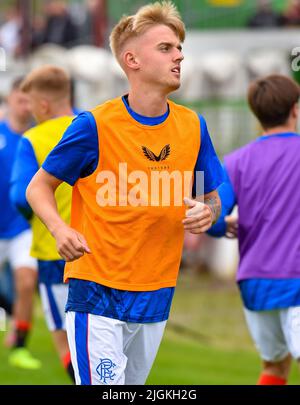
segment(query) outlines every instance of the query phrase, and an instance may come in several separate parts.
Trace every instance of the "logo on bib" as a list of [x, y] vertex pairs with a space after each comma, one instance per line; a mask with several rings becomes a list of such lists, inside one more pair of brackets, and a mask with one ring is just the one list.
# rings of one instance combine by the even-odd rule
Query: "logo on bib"
[[158, 156], [157, 156], [148, 148], [144, 146], [142, 146], [142, 149], [144, 154], [148, 160], [153, 161], [159, 162], [160, 161], [166, 160], [169, 155], [170, 155], [171, 149], [169, 144], [165, 145]]

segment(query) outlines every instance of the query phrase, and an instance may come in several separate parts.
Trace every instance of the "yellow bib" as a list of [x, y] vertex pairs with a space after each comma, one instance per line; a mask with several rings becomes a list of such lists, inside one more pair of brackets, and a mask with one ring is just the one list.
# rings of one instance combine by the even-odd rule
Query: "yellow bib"
[[[32, 146], [39, 166], [40, 167], [52, 149], [57, 145], [66, 129], [71, 123], [74, 117], [64, 116], [50, 120], [49, 120], [31, 129], [24, 134], [24, 137], [28, 139]], [[55, 239], [52, 236], [44, 224], [40, 221], [38, 217], [34, 215], [31, 222], [33, 234], [33, 240], [30, 254], [40, 260], [61, 260], [61, 258], [57, 251]], [[58, 210], [61, 216], [65, 222], [69, 223], [70, 219], [70, 210], [72, 187], [65, 183], [62, 183], [57, 189], [55, 194]]]

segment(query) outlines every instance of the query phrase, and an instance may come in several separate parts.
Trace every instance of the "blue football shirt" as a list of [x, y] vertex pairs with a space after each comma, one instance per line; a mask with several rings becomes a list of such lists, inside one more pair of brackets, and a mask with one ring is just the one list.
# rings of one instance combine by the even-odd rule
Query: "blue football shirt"
[[29, 224], [15, 208], [10, 200], [10, 180], [17, 149], [19, 143], [21, 139], [21, 135], [13, 131], [10, 127], [8, 121], [2, 121], [0, 124], [0, 165], [1, 169], [0, 180], [0, 205], [1, 209], [0, 222], [0, 239], [9, 239], [14, 237], [26, 230], [29, 229]]

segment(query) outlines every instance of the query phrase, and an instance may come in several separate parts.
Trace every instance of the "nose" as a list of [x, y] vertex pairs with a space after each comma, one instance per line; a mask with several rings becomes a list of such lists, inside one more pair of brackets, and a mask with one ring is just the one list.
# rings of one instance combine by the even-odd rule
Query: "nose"
[[181, 62], [184, 58], [182, 50], [181, 50], [177, 48], [176, 49], [174, 57], [174, 60], [177, 61]]

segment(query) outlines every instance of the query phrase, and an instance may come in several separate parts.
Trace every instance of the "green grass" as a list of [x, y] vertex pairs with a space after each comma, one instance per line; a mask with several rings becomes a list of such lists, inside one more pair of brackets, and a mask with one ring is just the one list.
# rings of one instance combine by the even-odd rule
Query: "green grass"
[[[247, 331], [243, 317], [242, 307], [237, 289], [233, 282], [221, 282], [206, 276], [192, 276], [183, 272], [175, 296], [170, 318], [162, 344], [148, 380], [147, 384], [187, 384], [208, 385], [212, 384], [239, 385], [255, 384], [260, 370], [260, 361]], [[50, 335], [46, 328], [39, 303], [36, 309], [34, 330], [30, 342], [31, 351], [42, 361], [43, 365], [42, 369], [38, 371], [24, 371], [15, 369], [8, 365], [7, 359], [9, 351], [3, 347], [0, 351], [0, 384], [69, 384], [69, 380], [61, 366], [53, 346]], [[291, 384], [299, 384], [300, 378], [296, 364], [294, 364], [289, 382]]]
[[[43, 317], [40, 305], [38, 304], [35, 312], [35, 320], [33, 332], [30, 341], [29, 347], [33, 355], [42, 361], [43, 366], [39, 371], [23, 370], [12, 367], [8, 364], [8, 360], [9, 350], [2, 346], [0, 346], [0, 384], [10, 385], [11, 384], [39, 384], [43, 385], [54, 384], [70, 384], [69, 379], [60, 363], [51, 339], [51, 336], [46, 327]], [[2, 331], [0, 336], [5, 334]]]

